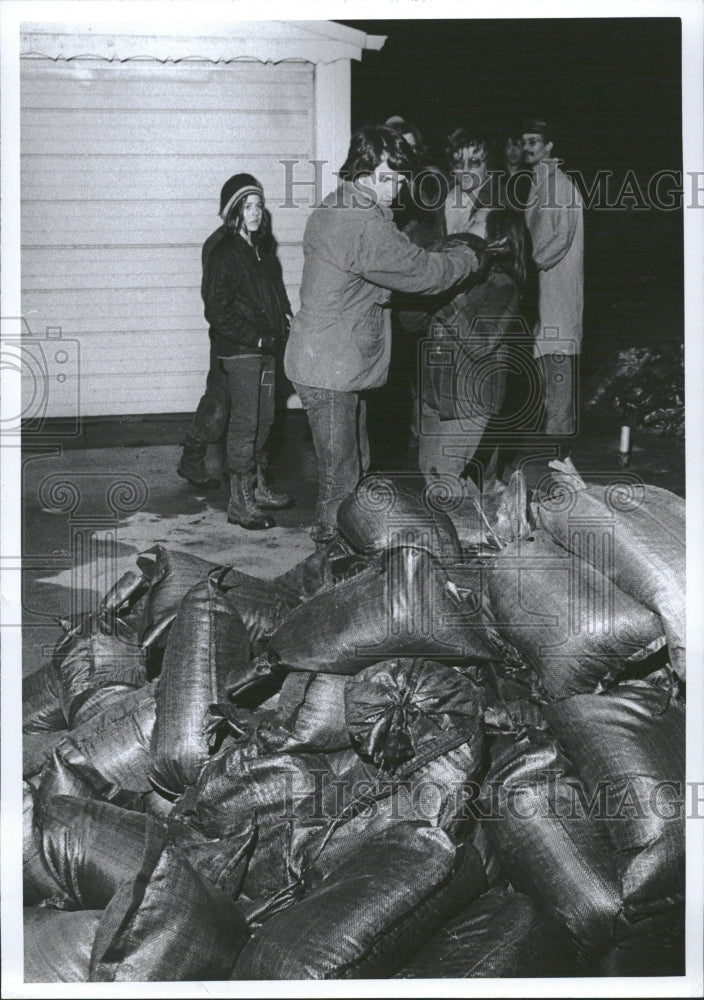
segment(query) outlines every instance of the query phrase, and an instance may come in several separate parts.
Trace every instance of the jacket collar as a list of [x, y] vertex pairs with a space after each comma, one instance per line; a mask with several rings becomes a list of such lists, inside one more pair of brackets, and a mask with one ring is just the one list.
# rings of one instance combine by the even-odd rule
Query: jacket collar
[[358, 187], [353, 181], [342, 180], [336, 190], [326, 196], [323, 203], [326, 207], [356, 209], [380, 213], [384, 219], [393, 220], [392, 210], [377, 203], [369, 190], [363, 187]]

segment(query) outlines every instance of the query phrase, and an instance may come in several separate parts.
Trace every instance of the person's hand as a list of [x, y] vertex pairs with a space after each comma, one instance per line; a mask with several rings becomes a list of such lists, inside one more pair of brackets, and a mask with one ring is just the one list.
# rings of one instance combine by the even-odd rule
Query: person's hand
[[508, 257], [511, 251], [509, 246], [507, 237], [503, 237], [486, 244], [488, 245], [483, 249], [492, 257], [497, 259]]
[[257, 343], [257, 348], [266, 354], [274, 354], [279, 345], [279, 341], [277, 337], [268, 334], [261, 337]]

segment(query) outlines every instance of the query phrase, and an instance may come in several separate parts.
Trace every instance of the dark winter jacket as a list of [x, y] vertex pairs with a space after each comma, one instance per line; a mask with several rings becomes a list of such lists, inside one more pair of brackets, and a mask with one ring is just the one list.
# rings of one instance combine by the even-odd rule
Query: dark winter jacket
[[501, 410], [506, 388], [507, 354], [511, 337], [525, 337], [525, 322], [521, 316], [518, 288], [512, 278], [498, 270], [492, 270], [484, 282], [475, 285], [460, 293], [435, 313], [430, 322], [429, 339], [423, 343], [422, 391], [425, 402], [439, 411], [440, 419], [469, 418], [483, 414], [496, 415]]
[[[205, 316], [210, 326], [210, 336], [218, 356], [225, 357], [246, 353], [271, 353], [284, 345], [286, 328], [286, 316], [292, 313], [283, 282], [280, 264], [274, 247], [255, 249], [241, 236], [222, 226], [207, 239], [202, 251], [203, 274], [201, 292], [205, 307]], [[262, 338], [269, 338], [264, 347], [258, 346]]]

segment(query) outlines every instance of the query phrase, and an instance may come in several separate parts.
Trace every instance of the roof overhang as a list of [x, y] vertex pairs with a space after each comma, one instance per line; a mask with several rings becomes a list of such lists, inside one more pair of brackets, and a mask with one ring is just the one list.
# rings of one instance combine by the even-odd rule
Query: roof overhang
[[342, 59], [361, 60], [364, 50], [380, 50], [387, 37], [373, 35], [330, 21], [283, 21], [279, 20], [211, 22], [196, 20], [164, 23], [139, 18], [107, 22], [64, 22], [22, 23], [20, 50], [22, 57], [41, 57], [53, 59], [97, 58], [112, 61], [144, 58], [161, 61], [204, 60], [215, 62], [250, 60], [273, 63], [296, 60], [317, 63], [327, 63]]

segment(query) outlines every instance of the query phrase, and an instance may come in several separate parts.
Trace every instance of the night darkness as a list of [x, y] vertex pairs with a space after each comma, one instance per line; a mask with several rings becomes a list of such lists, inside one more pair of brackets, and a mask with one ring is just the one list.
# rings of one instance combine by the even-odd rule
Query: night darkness
[[[511, 129], [524, 113], [544, 114], [557, 128], [555, 151], [569, 171], [580, 170], [589, 184], [598, 169], [612, 170], [611, 197], [615, 197], [630, 169], [644, 189], [655, 171], [682, 169], [681, 25], [679, 18], [475, 20], [383, 20], [339, 22], [372, 34], [388, 36], [381, 52], [368, 51], [352, 70], [352, 128], [399, 114], [418, 125], [439, 163], [447, 132], [465, 123], [500, 134]], [[585, 213], [585, 348], [605, 342], [633, 345], [683, 338], [683, 259], [681, 210], [639, 209], [626, 198], [617, 210], [602, 211], [592, 208]]]

